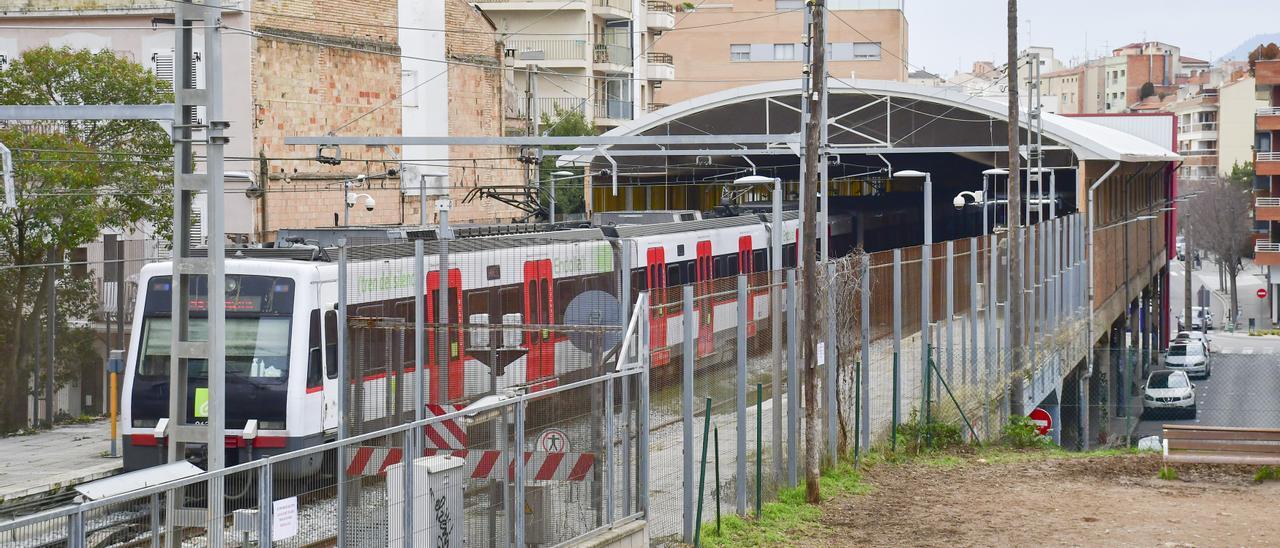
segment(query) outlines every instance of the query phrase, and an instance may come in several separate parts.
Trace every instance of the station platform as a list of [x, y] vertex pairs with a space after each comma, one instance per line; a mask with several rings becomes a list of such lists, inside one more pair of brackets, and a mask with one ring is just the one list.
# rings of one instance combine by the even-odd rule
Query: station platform
[[42, 497], [60, 493], [73, 485], [113, 475], [120, 472], [122, 459], [108, 457], [110, 442], [110, 424], [104, 419], [86, 424], [60, 426], [50, 431], [0, 438], [0, 507], [9, 506], [22, 500]]

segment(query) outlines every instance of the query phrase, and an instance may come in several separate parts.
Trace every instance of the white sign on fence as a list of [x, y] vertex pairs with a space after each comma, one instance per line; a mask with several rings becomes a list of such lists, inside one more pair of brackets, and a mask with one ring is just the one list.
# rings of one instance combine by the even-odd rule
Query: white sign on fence
[[825, 365], [825, 342], [818, 342], [816, 345], [816, 361], [817, 365]]
[[272, 516], [272, 540], [282, 540], [295, 536], [298, 532], [298, 512], [297, 497], [290, 497], [285, 499], [273, 501]]

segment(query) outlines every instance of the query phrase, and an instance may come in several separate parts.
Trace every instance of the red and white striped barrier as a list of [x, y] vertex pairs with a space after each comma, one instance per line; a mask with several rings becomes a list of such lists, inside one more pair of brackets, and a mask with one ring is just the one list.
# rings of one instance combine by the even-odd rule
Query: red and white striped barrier
[[[594, 453], [552, 452], [524, 452], [524, 460], [527, 480], [552, 481], [582, 481], [591, 473], [596, 457]], [[383, 475], [388, 467], [400, 462], [403, 456], [400, 448], [372, 447], [358, 447], [352, 456], [346, 471], [347, 476], [360, 476]], [[501, 473], [499, 466], [503, 452], [496, 450], [473, 451], [458, 450], [450, 452], [453, 456], [465, 458], [471, 479], [501, 479]], [[506, 472], [508, 478], [514, 477], [514, 462], [509, 462]], [[428, 457], [439, 452], [429, 448], [425, 453]]]
[[[425, 425], [424, 430], [428, 447], [436, 449], [465, 450], [468, 445], [468, 437], [465, 427], [456, 419]], [[430, 417], [441, 416], [451, 412], [455, 412], [464, 409], [465, 405], [450, 405], [428, 404], [426, 409]]]

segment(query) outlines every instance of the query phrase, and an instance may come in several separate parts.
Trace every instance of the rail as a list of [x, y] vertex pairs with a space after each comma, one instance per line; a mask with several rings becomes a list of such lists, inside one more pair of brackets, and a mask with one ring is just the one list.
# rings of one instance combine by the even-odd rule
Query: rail
[[631, 66], [633, 62], [632, 50], [630, 47], [610, 44], [598, 44], [594, 47], [593, 62], [598, 63], [604, 63], [627, 66]]
[[1280, 206], [1280, 197], [1256, 197], [1255, 200], [1255, 207], [1275, 207]]
[[1181, 125], [1179, 127], [1179, 133], [1184, 133], [1206, 131], [1217, 131], [1218, 127], [1217, 122], [1202, 122], [1198, 123], [1193, 123]]
[[1280, 243], [1267, 241], [1256, 241], [1254, 248], [1255, 253], [1262, 252], [1280, 252]]
[[667, 64], [669, 65], [674, 63], [672, 54], [657, 52], [647, 52], [647, 62], [653, 64]]
[[1262, 107], [1258, 108], [1256, 112], [1258, 116], [1276, 116], [1280, 115], [1280, 105], [1275, 107]]
[[613, 120], [628, 120], [632, 119], [633, 113], [632, 101], [612, 100], [605, 100], [607, 101], [595, 103], [594, 108], [595, 114], [595, 118]]
[[1201, 149], [1183, 150], [1179, 151], [1179, 154], [1185, 156], [1210, 156], [1218, 154], [1218, 149]]
[[631, 0], [594, 0], [593, 4], [598, 7], [603, 7], [615, 9], [629, 13], [631, 10]]
[[1256, 155], [1256, 161], [1280, 161], [1280, 152], [1258, 152]]
[[539, 51], [543, 52], [544, 60], [557, 61], [588, 61], [588, 44], [587, 40], [569, 39], [538, 39], [536, 40], [512, 40], [506, 43], [506, 47], [520, 52]]
[[648, 11], [653, 12], [665, 12], [674, 13], [674, 8], [670, 3], [659, 0], [650, 0], [647, 4]]

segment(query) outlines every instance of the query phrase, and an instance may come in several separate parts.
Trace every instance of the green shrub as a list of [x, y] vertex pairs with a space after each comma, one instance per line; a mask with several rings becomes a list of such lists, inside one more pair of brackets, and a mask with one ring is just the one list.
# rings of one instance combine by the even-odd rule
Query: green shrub
[[1263, 465], [1254, 476], [1254, 481], [1260, 483], [1266, 481], [1271, 481], [1280, 480], [1280, 469], [1267, 465]]
[[918, 415], [918, 411], [913, 410], [908, 421], [899, 424], [896, 435], [899, 449], [909, 454], [918, 454], [924, 451], [946, 449], [964, 444], [960, 427], [945, 422], [935, 421], [924, 422]]
[[1162, 466], [1160, 470], [1158, 475], [1159, 479], [1167, 481], [1174, 481], [1178, 479], [1178, 475], [1176, 471], [1172, 468], [1167, 466]]
[[1038, 434], [1036, 424], [1027, 416], [1015, 416], [1002, 428], [1002, 439], [1005, 444], [1011, 447], [1020, 449], [1033, 448], [1047, 448], [1053, 445], [1052, 441], [1049, 437]]

